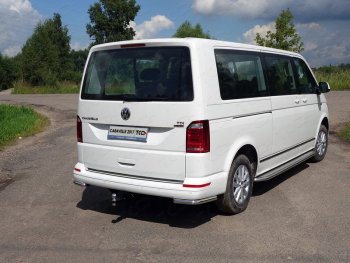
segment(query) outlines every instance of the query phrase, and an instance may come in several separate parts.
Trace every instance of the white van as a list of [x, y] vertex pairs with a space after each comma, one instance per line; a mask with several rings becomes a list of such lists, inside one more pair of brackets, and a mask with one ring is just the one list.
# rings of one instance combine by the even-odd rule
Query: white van
[[327, 152], [329, 124], [328, 110], [324, 93], [330, 90], [328, 83], [318, 83], [304, 58], [295, 53], [257, 46], [212, 40], [186, 38], [182, 39], [163, 39], [117, 42], [95, 46], [90, 51], [81, 87], [77, 120], [78, 162], [74, 169], [74, 182], [82, 186], [94, 185], [117, 191], [158, 196], [170, 198], [176, 203], [195, 205], [216, 200], [219, 210], [234, 214], [246, 209], [251, 195], [254, 181], [267, 180], [306, 160], [321, 161]]

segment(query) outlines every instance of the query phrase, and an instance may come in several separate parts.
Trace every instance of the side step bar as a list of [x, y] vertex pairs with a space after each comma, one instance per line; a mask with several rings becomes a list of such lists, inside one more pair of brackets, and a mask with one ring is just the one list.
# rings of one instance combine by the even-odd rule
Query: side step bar
[[264, 173], [257, 176], [254, 180], [255, 182], [264, 181], [268, 180], [286, 171], [295, 166], [304, 162], [310, 158], [314, 155], [314, 149], [312, 149], [290, 160], [285, 163], [278, 166]]

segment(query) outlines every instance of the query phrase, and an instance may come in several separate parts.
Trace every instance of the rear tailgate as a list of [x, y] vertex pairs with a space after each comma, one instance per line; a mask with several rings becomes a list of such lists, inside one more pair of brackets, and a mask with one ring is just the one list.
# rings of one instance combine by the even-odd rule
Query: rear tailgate
[[82, 121], [83, 133], [83, 143], [78, 144], [81, 160], [88, 168], [104, 172], [136, 176], [142, 178], [183, 181], [185, 177], [186, 133], [186, 128], [198, 113], [200, 107], [196, 107], [193, 92], [190, 49], [184, 46], [167, 46], [163, 43], [161, 47], [139, 45], [135, 48], [126, 48], [116, 45], [105, 50], [100, 48], [91, 53], [89, 63], [86, 69], [79, 105], [78, 114]]
[[[82, 147], [83, 162], [88, 168], [104, 171], [131, 175], [169, 180], [183, 180], [185, 176], [186, 129], [186, 125], [189, 124], [191, 117], [188, 113], [192, 107], [190, 102], [179, 103], [149, 102], [133, 102], [127, 103], [111, 101], [101, 103], [97, 101], [80, 101], [79, 115], [82, 120], [83, 126], [83, 144], [79, 145]], [[127, 131], [129, 127], [138, 128], [146, 128], [148, 131], [146, 141], [134, 141], [127, 139], [112, 139], [107, 137], [111, 127], [124, 127]], [[121, 112], [123, 108], [128, 108], [130, 112], [130, 118], [126, 121], [122, 119]]]

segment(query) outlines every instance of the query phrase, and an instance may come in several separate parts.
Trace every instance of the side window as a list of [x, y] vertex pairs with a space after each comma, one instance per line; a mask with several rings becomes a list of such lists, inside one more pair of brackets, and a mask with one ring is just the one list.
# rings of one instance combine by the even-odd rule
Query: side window
[[215, 50], [216, 63], [220, 89], [221, 99], [226, 100], [267, 96], [267, 92], [260, 57], [254, 53], [225, 50]]
[[309, 69], [303, 60], [299, 59], [295, 59], [293, 60], [295, 67], [295, 77], [298, 91], [302, 94], [313, 94], [315, 91], [316, 83]]
[[296, 94], [298, 93], [293, 75], [292, 65], [290, 59], [286, 57], [274, 56], [270, 56], [265, 57], [267, 69], [267, 73], [269, 81], [270, 92], [271, 96], [281, 95]]

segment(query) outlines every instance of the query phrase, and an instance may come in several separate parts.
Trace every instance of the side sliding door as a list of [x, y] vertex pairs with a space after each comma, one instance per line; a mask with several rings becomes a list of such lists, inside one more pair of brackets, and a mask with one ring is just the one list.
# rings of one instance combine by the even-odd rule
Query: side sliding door
[[298, 157], [311, 142], [311, 138], [305, 135], [305, 108], [295, 80], [293, 68], [293, 58], [288, 56], [269, 54], [264, 54], [265, 67], [271, 99], [273, 123], [273, 148], [271, 155], [263, 156], [259, 162], [270, 169], [276, 168]]

